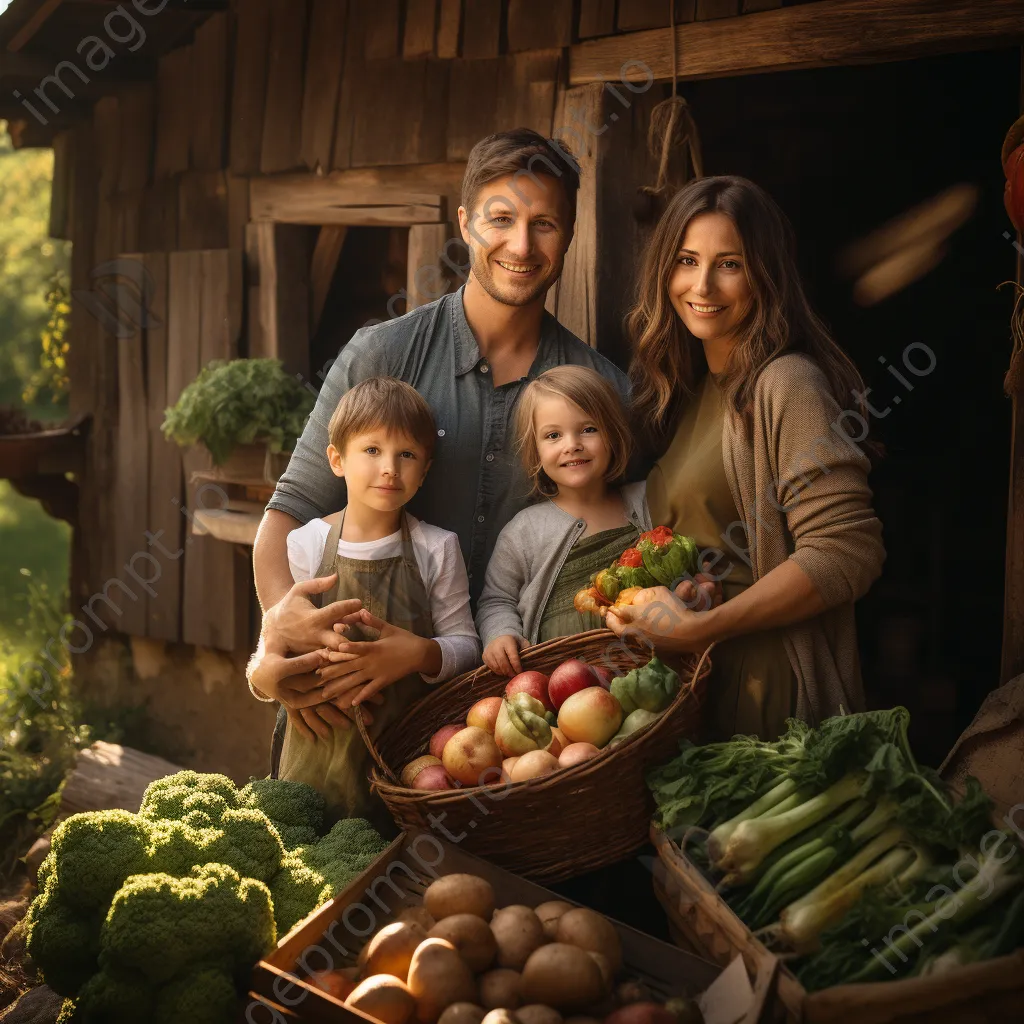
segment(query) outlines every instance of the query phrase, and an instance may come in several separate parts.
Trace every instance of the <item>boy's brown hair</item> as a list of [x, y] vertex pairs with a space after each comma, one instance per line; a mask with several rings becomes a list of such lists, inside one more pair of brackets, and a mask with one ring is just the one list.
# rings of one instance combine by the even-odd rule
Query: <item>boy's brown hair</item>
[[378, 428], [394, 434], [405, 434], [424, 447], [428, 459], [432, 457], [436, 439], [436, 424], [430, 407], [423, 397], [410, 385], [396, 378], [379, 376], [366, 379], [353, 387], [343, 395], [329, 421], [328, 432], [330, 443], [343, 455], [347, 443], [352, 437]]
[[531, 495], [549, 497], [557, 492], [557, 486], [542, 469], [534, 426], [535, 412], [539, 399], [552, 396], [561, 397], [577, 405], [597, 426], [606, 439], [611, 456], [605, 476], [606, 483], [616, 481], [625, 475], [634, 444], [627, 414], [613, 385], [598, 372], [588, 367], [573, 365], [561, 365], [545, 371], [526, 387], [517, 406], [515, 422], [516, 449], [533, 484]]
[[560, 141], [547, 139], [531, 129], [519, 128], [486, 136], [472, 148], [467, 159], [462, 188], [461, 204], [471, 214], [479, 192], [485, 185], [502, 177], [513, 175], [512, 190], [519, 177], [530, 177], [536, 180], [540, 175], [557, 180], [564, 191], [574, 219], [577, 205], [577, 195], [580, 185], [579, 165]]

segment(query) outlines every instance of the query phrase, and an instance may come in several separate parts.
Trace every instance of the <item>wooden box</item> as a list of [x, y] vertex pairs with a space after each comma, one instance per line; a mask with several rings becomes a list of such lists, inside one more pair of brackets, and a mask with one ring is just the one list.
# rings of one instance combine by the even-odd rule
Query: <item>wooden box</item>
[[[769, 1007], [762, 1020], [790, 1024], [981, 1024], [1015, 1017], [1024, 1003], [1024, 949], [1011, 955], [956, 969], [939, 978], [913, 978], [876, 983], [838, 986], [812, 993], [807, 993], [793, 973], [779, 965]], [[723, 966], [741, 956], [751, 979], [764, 975], [777, 961], [665, 833], [652, 824], [651, 838], [658, 851], [654, 877], [655, 892], [667, 913], [673, 938], [681, 947]]]
[[[426, 832], [405, 832], [342, 893], [298, 924], [254, 970], [249, 1003], [242, 1018], [254, 1024], [291, 1021], [360, 1023], [373, 1021], [301, 979], [310, 973], [354, 965], [361, 948], [377, 930], [393, 920], [402, 909], [421, 903], [424, 890], [435, 877], [458, 872], [472, 873], [488, 879], [496, 891], [499, 906], [522, 904], [532, 906], [561, 897], [546, 888], [512, 874]], [[695, 996], [708, 988], [723, 971], [708, 961], [613, 921], [622, 939], [625, 973], [646, 983], [658, 997]], [[742, 1024], [757, 1024], [771, 987], [774, 964], [768, 966], [745, 1004]]]

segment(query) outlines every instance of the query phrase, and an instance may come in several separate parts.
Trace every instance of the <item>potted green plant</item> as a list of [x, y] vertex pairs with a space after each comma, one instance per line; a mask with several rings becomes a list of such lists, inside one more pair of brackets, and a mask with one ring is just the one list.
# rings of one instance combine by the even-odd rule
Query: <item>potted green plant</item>
[[202, 369], [196, 379], [185, 387], [175, 405], [166, 410], [162, 430], [165, 437], [183, 447], [200, 443], [208, 450], [214, 463], [226, 478], [245, 479], [260, 478], [272, 482], [279, 477], [315, 403], [315, 396], [295, 378], [287, 374], [277, 359], [238, 359], [226, 362], [216, 359]]

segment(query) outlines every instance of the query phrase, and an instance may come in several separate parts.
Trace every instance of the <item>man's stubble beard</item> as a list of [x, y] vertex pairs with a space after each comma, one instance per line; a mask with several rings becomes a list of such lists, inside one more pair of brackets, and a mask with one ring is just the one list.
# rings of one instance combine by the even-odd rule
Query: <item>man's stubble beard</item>
[[528, 292], [505, 291], [499, 287], [494, 279], [488, 259], [480, 256], [476, 250], [470, 247], [471, 267], [472, 274], [480, 285], [490, 297], [499, 303], [513, 307], [524, 307], [536, 302], [538, 298], [543, 298], [557, 280], [563, 270], [564, 256], [554, 268], [554, 273], [540, 282], [535, 288]]

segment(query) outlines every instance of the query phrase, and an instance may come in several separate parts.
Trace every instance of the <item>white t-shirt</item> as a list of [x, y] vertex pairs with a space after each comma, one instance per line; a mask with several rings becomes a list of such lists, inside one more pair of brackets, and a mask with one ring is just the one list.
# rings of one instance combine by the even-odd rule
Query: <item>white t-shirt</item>
[[[482, 648], [471, 613], [468, 578], [457, 535], [432, 525], [423, 523], [406, 512], [415, 559], [427, 592], [436, 641], [441, 649], [443, 667], [436, 677], [422, 676], [427, 683], [439, 683], [480, 665]], [[325, 520], [317, 518], [289, 533], [287, 543], [289, 562], [293, 578], [297, 582], [311, 579], [319, 567], [330, 527]], [[387, 537], [368, 542], [347, 542], [339, 539], [338, 554], [344, 557], [368, 561], [400, 556], [402, 551], [400, 530]]]

